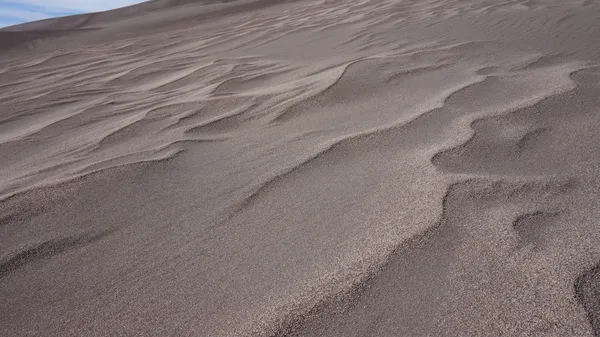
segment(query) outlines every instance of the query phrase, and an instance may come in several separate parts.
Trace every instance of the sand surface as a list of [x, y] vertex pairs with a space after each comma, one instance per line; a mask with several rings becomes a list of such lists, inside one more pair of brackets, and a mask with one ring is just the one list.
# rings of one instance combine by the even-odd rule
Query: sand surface
[[229, 2], [157, 0], [113, 11], [36, 22], [0, 30], [0, 336], [600, 336], [600, 16], [600, 2], [591, 0], [412, 0], [308, 1], [242, 0]]

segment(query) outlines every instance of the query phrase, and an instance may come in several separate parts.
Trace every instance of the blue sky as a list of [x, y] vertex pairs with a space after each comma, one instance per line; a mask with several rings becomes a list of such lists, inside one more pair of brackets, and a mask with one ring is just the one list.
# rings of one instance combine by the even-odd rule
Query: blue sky
[[0, 27], [8, 26], [25, 22], [34, 21], [53, 17], [90, 12], [102, 11], [130, 5], [145, 1], [143, 0], [0, 0]]

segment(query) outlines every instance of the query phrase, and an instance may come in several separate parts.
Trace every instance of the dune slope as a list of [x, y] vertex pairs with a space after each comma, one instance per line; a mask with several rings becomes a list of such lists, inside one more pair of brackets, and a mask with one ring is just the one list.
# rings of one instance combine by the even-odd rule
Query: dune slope
[[599, 274], [600, 252], [600, 114], [599, 3], [593, 1], [529, 0], [417, 0], [303, 1], [245, 0], [228, 2], [156, 0], [123, 9], [9, 27], [0, 31], [0, 326], [1, 336], [501, 336], [600, 336]]

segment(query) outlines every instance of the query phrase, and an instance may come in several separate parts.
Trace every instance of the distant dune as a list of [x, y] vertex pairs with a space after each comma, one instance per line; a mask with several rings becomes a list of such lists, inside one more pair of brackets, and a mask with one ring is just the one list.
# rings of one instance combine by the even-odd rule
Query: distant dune
[[120, 9], [35, 22], [0, 29], [0, 322], [0, 336], [600, 336], [600, 83], [599, 2], [587, 0], [418, 0], [304, 1], [251, 0], [229, 1], [156, 0]]

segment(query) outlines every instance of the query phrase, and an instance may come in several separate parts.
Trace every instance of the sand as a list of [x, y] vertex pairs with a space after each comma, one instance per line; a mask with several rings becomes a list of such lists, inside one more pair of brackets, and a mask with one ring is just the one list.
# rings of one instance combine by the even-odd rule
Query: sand
[[600, 336], [600, 42], [600, 5], [597, 1], [531, 0], [434, 0], [295, 1], [243, 0], [230, 2], [157, 0], [113, 11], [43, 21], [0, 29], [0, 336]]

